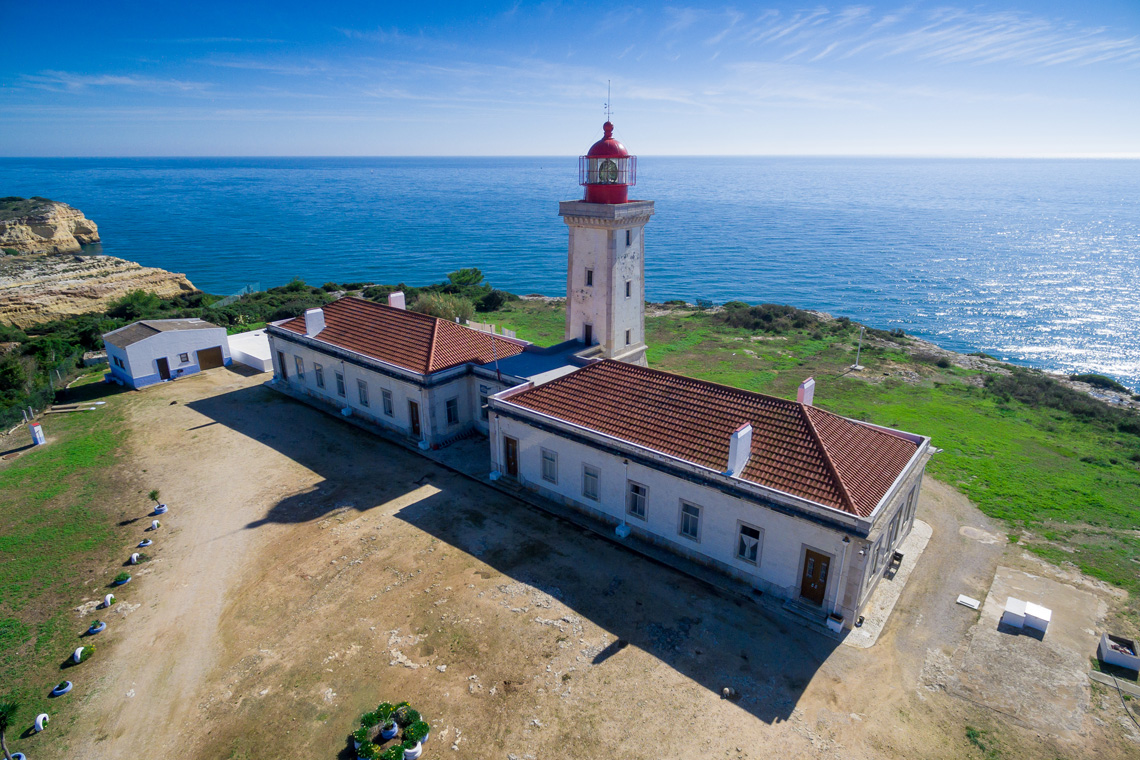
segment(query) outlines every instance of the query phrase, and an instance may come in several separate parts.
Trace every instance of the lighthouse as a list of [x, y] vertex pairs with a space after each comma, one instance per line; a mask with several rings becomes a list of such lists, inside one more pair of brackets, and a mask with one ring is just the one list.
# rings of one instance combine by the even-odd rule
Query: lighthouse
[[592, 355], [645, 366], [644, 295], [644, 227], [654, 212], [654, 201], [628, 200], [629, 188], [636, 184], [636, 159], [613, 135], [614, 125], [607, 120], [603, 126], [604, 135], [579, 160], [579, 183], [585, 188], [583, 200], [559, 202], [559, 213], [569, 230], [565, 339], [576, 339], [596, 348]]

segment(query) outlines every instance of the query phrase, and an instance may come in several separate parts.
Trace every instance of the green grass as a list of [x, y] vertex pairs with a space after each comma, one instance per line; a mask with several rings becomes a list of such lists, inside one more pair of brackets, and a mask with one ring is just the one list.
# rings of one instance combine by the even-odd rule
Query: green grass
[[[50, 444], [24, 451], [17, 459], [0, 463], [0, 594], [0, 695], [14, 695], [23, 705], [18, 724], [29, 724], [36, 713], [47, 710], [54, 716], [64, 708], [62, 702], [48, 704], [47, 693], [63, 678], [58, 667], [78, 643], [84, 624], [76, 619], [73, 608], [94, 593], [82, 581], [100, 577], [115, 564], [116, 527], [111, 505], [115, 503], [112, 476], [125, 433], [122, 422], [109, 403], [100, 412], [53, 415], [42, 421]], [[12, 751], [19, 749], [21, 730], [8, 733]], [[4, 448], [25, 443], [26, 434], [16, 433]]]
[[[1140, 479], [1140, 437], [1054, 409], [1030, 407], [1015, 400], [1005, 400], [973, 384], [980, 372], [951, 366], [946, 368], [910, 357], [901, 346], [864, 346], [860, 362], [866, 369], [857, 375], [846, 371], [854, 361], [858, 327], [834, 324], [776, 334], [761, 333], [719, 325], [713, 316], [703, 312], [649, 317], [646, 321], [649, 366], [755, 391], [793, 399], [799, 383], [811, 375], [817, 381], [815, 405], [842, 415], [929, 436], [942, 451], [932, 459], [927, 472], [961, 490], [986, 514], [1004, 521], [1025, 548], [1054, 563], [1071, 562], [1087, 574], [1131, 591], [1126, 615], [1137, 627], [1140, 615]], [[563, 305], [523, 301], [491, 315], [489, 320], [516, 329], [520, 337], [546, 344], [562, 339]], [[918, 374], [917, 382], [908, 382], [896, 375], [901, 371]]]

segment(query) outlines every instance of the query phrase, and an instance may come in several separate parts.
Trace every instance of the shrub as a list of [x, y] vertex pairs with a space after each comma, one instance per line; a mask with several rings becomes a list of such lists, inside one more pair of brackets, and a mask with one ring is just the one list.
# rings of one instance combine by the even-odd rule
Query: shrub
[[1140, 436], [1140, 417], [1133, 415], [1120, 421], [1117, 426], [1119, 431], [1125, 433]]
[[[1060, 410], [1090, 421], [1099, 421], [1119, 426], [1126, 426], [1137, 417], [1121, 409], [1111, 407], [1084, 394], [1067, 387], [1042, 374], [1016, 368], [1008, 375], [988, 375], [985, 380], [985, 388], [995, 395], [1006, 400], [1013, 399], [1034, 408], [1048, 408]], [[1140, 423], [1137, 423], [1136, 433], [1140, 435]]]
[[406, 704], [396, 711], [395, 718], [398, 725], [402, 728], [406, 727], [422, 719], [419, 712]]
[[1086, 383], [1095, 387], [1131, 394], [1131, 390], [1113, 379], [1103, 375], [1092, 373], [1085, 373], [1083, 374], [1075, 374], [1069, 375], [1069, 379], [1073, 381], [1077, 381]]
[[334, 292], [340, 290], [340, 286], [334, 282], [327, 282], [321, 286], [321, 289], [326, 292]]
[[518, 297], [506, 291], [493, 289], [479, 300], [476, 304], [477, 311], [484, 312], [495, 311], [501, 308], [509, 301], [514, 300], [518, 300]]
[[371, 741], [362, 743], [360, 747], [357, 751], [357, 757], [366, 760], [374, 760], [380, 756], [379, 747]]
[[430, 727], [426, 722], [419, 720], [410, 725], [404, 730], [403, 737], [405, 741], [411, 741], [417, 743], [421, 741], [429, 733]]
[[403, 760], [404, 754], [404, 747], [400, 744], [394, 744], [389, 747], [379, 756], [379, 760]]
[[940, 357], [936, 362], [936, 366], [943, 369], [950, 368], [952, 365], [951, 361], [945, 357]]
[[121, 572], [114, 577], [114, 582], [119, 584], [123, 583], [127, 581], [131, 578], [130, 574], [126, 572]]
[[363, 727], [357, 729], [352, 732], [352, 737], [354, 741], [363, 744], [371, 739], [371, 731], [369, 728]]
[[360, 725], [365, 728], [369, 729], [375, 727], [380, 721], [379, 717], [373, 712], [368, 712], [363, 714], [360, 720]]
[[460, 320], [469, 320], [474, 316], [475, 310], [474, 304], [469, 300], [460, 296], [441, 293], [424, 293], [419, 295], [411, 306], [411, 310], [451, 321]]
[[401, 749], [406, 750], [412, 750], [420, 743], [416, 740], [410, 739], [404, 739], [400, 744]]
[[744, 302], [740, 301], [729, 301], [722, 306], [726, 310], [747, 309], [750, 305]]
[[775, 304], [762, 304], [757, 306], [736, 307], [722, 311], [716, 316], [717, 320], [730, 326], [744, 329], [774, 333], [788, 332], [794, 329], [804, 329], [818, 321], [813, 315], [791, 306]]

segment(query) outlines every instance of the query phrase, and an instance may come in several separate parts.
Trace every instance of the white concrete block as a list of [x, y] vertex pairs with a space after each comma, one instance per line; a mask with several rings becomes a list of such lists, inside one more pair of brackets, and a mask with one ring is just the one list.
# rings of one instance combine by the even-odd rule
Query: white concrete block
[[1007, 601], [1001, 620], [1002, 623], [1018, 629], [1022, 629], [1025, 623], [1026, 606], [1027, 602], [1010, 597]]

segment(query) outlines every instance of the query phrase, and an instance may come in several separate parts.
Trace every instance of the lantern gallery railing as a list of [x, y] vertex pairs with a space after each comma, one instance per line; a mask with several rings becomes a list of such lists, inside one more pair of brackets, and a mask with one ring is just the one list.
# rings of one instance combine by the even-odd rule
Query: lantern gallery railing
[[581, 156], [579, 161], [580, 185], [636, 185], [636, 156], [620, 157], [601, 157]]

